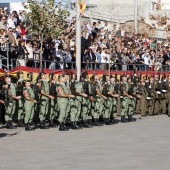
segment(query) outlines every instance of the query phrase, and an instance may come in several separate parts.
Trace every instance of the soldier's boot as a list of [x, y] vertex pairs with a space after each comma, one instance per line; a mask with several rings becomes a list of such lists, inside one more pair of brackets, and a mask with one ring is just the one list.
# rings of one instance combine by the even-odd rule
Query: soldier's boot
[[20, 119], [17, 126], [20, 127], [25, 127], [24, 122], [23, 124], [23, 119]]
[[10, 123], [10, 121], [7, 121], [6, 124], [6, 128], [8, 129], [12, 129]]
[[49, 127], [55, 128], [56, 126], [53, 121], [54, 120], [50, 120], [49, 125]]
[[103, 126], [103, 125], [99, 123], [99, 119], [95, 118], [97, 119], [94, 119], [94, 126]]
[[105, 121], [105, 125], [114, 125], [110, 122], [109, 118], [106, 118]]
[[72, 122], [72, 129], [76, 130], [80, 129], [77, 124], [76, 122]]
[[9, 125], [10, 123], [10, 129], [16, 129], [18, 127], [15, 127], [12, 123], [12, 121], [10, 121]]
[[84, 120], [83, 123], [83, 127], [86, 128], [92, 128], [94, 126], [89, 125], [87, 120]]
[[67, 131], [69, 130], [65, 127], [64, 123], [60, 123], [59, 127], [59, 131]]
[[128, 115], [128, 121], [131, 122], [135, 122], [136, 120], [136, 118], [133, 118], [132, 115]]
[[118, 124], [119, 122], [120, 121], [114, 118], [115, 117], [110, 117], [110, 122], [113, 124]]
[[47, 129], [45, 125], [45, 122], [43, 120], [40, 124], [40, 129]]
[[125, 118], [125, 116], [121, 116], [121, 122], [123, 123], [127, 123], [128, 122]]
[[34, 130], [30, 127], [29, 123], [26, 123], [25, 126], [25, 131], [31, 131]]

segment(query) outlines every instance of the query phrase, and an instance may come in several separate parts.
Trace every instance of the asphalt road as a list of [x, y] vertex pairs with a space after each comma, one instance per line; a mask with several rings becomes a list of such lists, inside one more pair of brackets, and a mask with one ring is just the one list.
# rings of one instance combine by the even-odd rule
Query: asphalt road
[[25, 132], [23, 128], [19, 128], [10, 130], [6, 129], [0, 129], [0, 170], [78, 170], [170, 170], [170, 118], [164, 115], [157, 116], [144, 118], [133, 123], [119, 124], [111, 126], [95, 127], [91, 129], [73, 130], [66, 132], [61, 132], [56, 129], [41, 130], [39, 129], [29, 132]]

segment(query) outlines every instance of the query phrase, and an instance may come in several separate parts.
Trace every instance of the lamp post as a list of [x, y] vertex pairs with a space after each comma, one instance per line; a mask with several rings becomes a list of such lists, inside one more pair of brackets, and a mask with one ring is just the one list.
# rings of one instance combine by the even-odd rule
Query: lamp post
[[80, 80], [81, 70], [81, 20], [80, 7], [78, 1], [79, 0], [76, 0], [76, 64], [77, 74], [77, 78], [78, 82]]
[[[78, 82], [80, 80], [81, 72], [81, 20], [80, 7], [78, 1], [79, 0], [76, 0], [76, 64], [77, 74], [77, 78]], [[85, 7], [87, 8], [93, 8], [97, 6], [95, 5], [90, 4]]]

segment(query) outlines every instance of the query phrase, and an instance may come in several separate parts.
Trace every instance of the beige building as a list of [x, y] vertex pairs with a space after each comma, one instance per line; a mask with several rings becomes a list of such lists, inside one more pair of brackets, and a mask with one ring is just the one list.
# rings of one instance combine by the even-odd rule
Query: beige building
[[[89, 0], [89, 4], [93, 4], [97, 5], [97, 7], [92, 9], [90, 9], [90, 14], [92, 18], [94, 18], [109, 21], [113, 22], [124, 23], [128, 21], [130, 21], [134, 22], [135, 0]], [[153, 24], [154, 22], [149, 20], [149, 14], [157, 15], [160, 14], [165, 15], [165, 12], [169, 17], [170, 15], [170, 0], [162, 0], [162, 5], [163, 3], [162, 9], [161, 11], [157, 11], [156, 8], [156, 4], [157, 0], [136, 0], [138, 3], [137, 12], [138, 20], [139, 22], [141, 18], [141, 17], [145, 18], [146, 23]], [[164, 37], [165, 32], [163, 31], [164, 29], [164, 27], [160, 27], [158, 28], [159, 32], [155, 34], [161, 37]], [[138, 24], [138, 28], [139, 30], [141, 26], [140, 21]], [[170, 22], [168, 23], [169, 25], [170, 23]]]

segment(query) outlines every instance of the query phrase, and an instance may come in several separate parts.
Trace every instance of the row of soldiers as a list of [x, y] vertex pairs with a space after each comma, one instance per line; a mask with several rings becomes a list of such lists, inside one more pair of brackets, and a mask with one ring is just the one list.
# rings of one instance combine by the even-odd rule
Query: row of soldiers
[[[10, 129], [15, 128], [12, 123], [13, 116], [17, 108], [18, 127], [25, 127], [26, 131], [34, 130], [34, 122], [33, 122], [35, 115], [38, 115], [41, 129], [47, 129], [50, 127], [56, 127], [56, 121], [59, 122], [59, 131], [69, 131], [66, 125], [70, 119], [72, 129], [91, 128], [94, 126], [101, 126], [104, 124], [99, 120], [103, 120], [105, 125], [112, 125], [118, 122], [114, 117], [115, 113], [121, 116], [121, 122], [123, 123], [137, 121], [133, 116], [134, 113], [138, 113], [142, 116], [162, 114], [168, 114], [170, 117], [170, 76], [162, 76], [161, 79], [158, 73], [149, 77], [147, 75], [143, 81], [140, 77], [134, 74], [133, 76], [125, 74], [121, 76], [120, 80], [118, 80], [117, 75], [105, 75], [101, 78], [96, 74], [92, 76], [89, 81], [89, 76], [87, 72], [83, 72], [78, 82], [75, 73], [66, 74], [58, 76], [58, 81], [56, 75], [50, 73], [50, 81], [47, 81], [47, 75], [43, 72], [39, 74], [36, 82], [32, 82], [32, 72], [27, 75], [28, 79], [24, 81], [24, 74], [20, 70], [18, 73], [18, 79], [16, 83], [11, 82], [11, 78], [8, 76], [4, 77], [5, 82], [2, 87], [2, 93], [4, 97], [0, 102], [5, 104], [5, 114], [6, 128]], [[89, 116], [92, 117], [93, 123], [89, 122]], [[82, 120], [82, 126], [78, 123]]]

